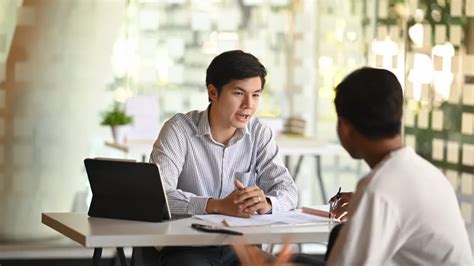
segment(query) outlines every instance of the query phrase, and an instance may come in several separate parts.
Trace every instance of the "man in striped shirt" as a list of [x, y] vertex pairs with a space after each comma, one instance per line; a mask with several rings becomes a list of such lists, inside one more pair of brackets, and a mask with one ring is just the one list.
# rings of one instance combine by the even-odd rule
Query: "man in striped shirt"
[[[150, 161], [159, 165], [169, 201], [171, 212], [175, 214], [209, 214], [216, 213], [242, 217], [270, 213], [285, 212], [295, 208], [297, 201], [296, 185], [280, 159], [274, 135], [269, 127], [253, 116], [258, 107], [265, 81], [266, 68], [251, 54], [237, 50], [223, 53], [214, 58], [207, 70], [206, 82], [210, 104], [205, 111], [194, 111], [184, 114], [177, 114], [165, 123], [153, 147]], [[173, 265], [230, 265], [236, 262], [236, 258], [230, 247], [184, 247], [182, 248], [165, 248], [162, 252], [161, 263]]]

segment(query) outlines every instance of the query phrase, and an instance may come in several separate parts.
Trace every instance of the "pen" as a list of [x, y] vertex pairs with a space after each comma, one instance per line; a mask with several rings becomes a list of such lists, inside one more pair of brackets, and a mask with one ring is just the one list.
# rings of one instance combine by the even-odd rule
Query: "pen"
[[219, 233], [233, 235], [243, 235], [243, 233], [242, 232], [230, 230], [218, 227], [211, 226], [202, 224], [193, 223], [192, 225], [191, 223], [191, 227], [199, 231], [211, 233]]
[[[331, 197], [330, 203], [329, 201], [330, 205], [330, 208], [328, 216], [329, 219], [331, 219], [332, 215], [332, 213], [337, 204], [338, 201], [341, 197], [341, 187], [339, 187], [338, 191], [334, 197], [332, 198]], [[332, 200], [332, 199], [334, 198], [334, 200]]]

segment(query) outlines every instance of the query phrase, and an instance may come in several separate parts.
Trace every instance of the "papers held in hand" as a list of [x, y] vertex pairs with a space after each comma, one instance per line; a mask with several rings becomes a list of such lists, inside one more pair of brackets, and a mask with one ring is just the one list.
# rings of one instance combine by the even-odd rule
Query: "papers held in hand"
[[302, 212], [305, 213], [319, 216], [324, 217], [329, 217], [329, 205], [319, 205], [321, 206], [309, 207], [302, 207]]

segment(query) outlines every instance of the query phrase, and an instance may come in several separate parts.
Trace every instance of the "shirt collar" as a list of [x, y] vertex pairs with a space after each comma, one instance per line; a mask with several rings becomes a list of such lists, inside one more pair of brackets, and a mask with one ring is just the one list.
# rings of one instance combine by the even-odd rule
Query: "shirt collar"
[[198, 136], [211, 135], [211, 131], [209, 121], [209, 112], [211, 104], [210, 106], [210, 103], [208, 107], [205, 111], [201, 112], [201, 116], [198, 123], [197, 127], [197, 131], [196, 135]]

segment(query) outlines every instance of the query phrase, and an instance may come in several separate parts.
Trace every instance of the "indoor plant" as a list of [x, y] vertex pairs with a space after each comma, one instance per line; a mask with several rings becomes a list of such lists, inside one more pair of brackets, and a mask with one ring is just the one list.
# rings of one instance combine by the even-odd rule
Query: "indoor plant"
[[128, 125], [132, 123], [133, 119], [131, 116], [127, 115], [124, 109], [120, 104], [116, 102], [111, 110], [107, 111], [102, 114], [102, 120], [101, 125], [106, 125], [111, 126], [113, 138], [115, 143], [121, 144], [125, 142], [127, 130], [128, 130]]

